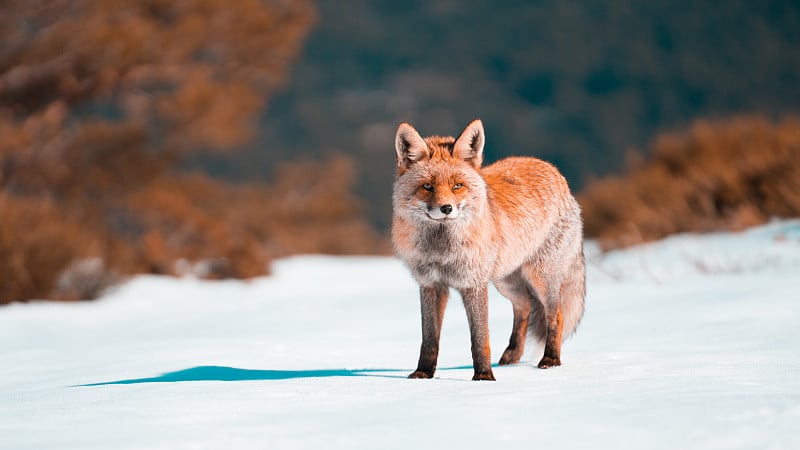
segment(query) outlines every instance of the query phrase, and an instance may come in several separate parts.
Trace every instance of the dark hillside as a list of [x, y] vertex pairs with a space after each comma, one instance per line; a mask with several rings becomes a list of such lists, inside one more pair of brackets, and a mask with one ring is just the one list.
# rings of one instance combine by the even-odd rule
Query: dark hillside
[[386, 226], [390, 212], [388, 203], [393, 165], [391, 143], [397, 122], [412, 121], [422, 133], [458, 133], [469, 120], [480, 115], [486, 124], [488, 161], [512, 154], [536, 155], [555, 162], [579, 191], [589, 177], [619, 171], [630, 148], [642, 148], [659, 130], [684, 128], [696, 118], [719, 118], [744, 113], [775, 117], [782, 112], [797, 111], [800, 99], [800, 2], [783, 0], [714, 2], [632, 1], [511, 1], [475, 0], [466, 4], [449, 0], [415, 1], [319, 0], [320, 19], [293, 71], [288, 90], [274, 97], [264, 118], [262, 142], [232, 161], [204, 160], [203, 165], [224, 176], [257, 178], [270, 174], [274, 161], [303, 155], [314, 156], [334, 150], [356, 157], [360, 195], [368, 199], [372, 221]]

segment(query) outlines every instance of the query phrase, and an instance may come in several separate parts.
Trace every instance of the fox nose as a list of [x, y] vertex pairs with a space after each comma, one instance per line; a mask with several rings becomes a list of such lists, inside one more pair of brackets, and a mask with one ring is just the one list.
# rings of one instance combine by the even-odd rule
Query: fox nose
[[440, 210], [443, 214], [448, 215], [453, 212], [453, 208], [450, 204], [446, 204], [442, 206], [441, 205]]

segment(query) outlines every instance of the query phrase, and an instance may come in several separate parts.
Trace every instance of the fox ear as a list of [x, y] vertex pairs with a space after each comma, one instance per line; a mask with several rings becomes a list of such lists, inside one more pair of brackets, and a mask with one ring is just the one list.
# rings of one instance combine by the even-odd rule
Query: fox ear
[[395, 141], [396, 154], [398, 167], [402, 170], [408, 169], [413, 163], [429, 156], [427, 145], [423, 139], [415, 129], [409, 123], [401, 123], [398, 128]]
[[469, 162], [477, 168], [481, 166], [483, 158], [483, 150], [485, 139], [483, 124], [480, 119], [475, 119], [468, 125], [455, 141], [453, 152], [453, 156]]

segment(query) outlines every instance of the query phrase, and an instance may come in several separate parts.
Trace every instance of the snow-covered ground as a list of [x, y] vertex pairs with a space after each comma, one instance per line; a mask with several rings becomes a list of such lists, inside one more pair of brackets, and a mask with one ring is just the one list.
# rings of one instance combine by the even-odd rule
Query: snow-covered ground
[[[542, 371], [534, 367], [539, 355], [530, 348], [522, 364], [494, 369], [498, 382], [473, 382], [465, 310], [455, 295], [445, 316], [438, 376], [432, 380], [407, 380], [404, 376], [415, 368], [420, 336], [417, 288], [403, 266], [391, 258], [297, 256], [276, 263], [273, 276], [250, 281], [213, 282], [145, 276], [133, 279], [98, 301], [73, 304], [41, 302], [0, 307], [0, 449], [255, 448], [406, 448], [553, 448], [634, 449], [800, 448], [800, 221], [784, 221], [736, 234], [688, 235], [602, 256], [589, 244], [587, 312], [577, 334], [565, 343], [561, 367]], [[511, 328], [511, 304], [492, 290], [490, 307], [493, 356], [499, 358]]]

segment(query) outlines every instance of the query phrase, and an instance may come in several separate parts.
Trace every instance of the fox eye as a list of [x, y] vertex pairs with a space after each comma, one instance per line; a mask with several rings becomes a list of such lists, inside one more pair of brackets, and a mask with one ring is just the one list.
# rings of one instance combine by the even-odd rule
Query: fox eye
[[433, 191], [433, 187], [432, 184], [428, 183], [426, 183], [422, 185], [423, 189], [427, 190], [428, 191]]
[[463, 187], [462, 183], [457, 183], [452, 186], [453, 190], [457, 190], [462, 188]]

